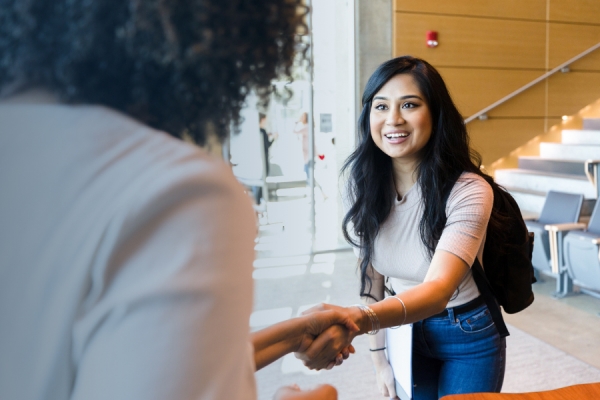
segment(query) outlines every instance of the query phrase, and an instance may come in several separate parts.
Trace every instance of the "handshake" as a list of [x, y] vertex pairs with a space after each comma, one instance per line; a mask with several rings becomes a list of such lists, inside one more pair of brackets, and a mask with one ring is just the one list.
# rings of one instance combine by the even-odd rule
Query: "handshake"
[[[302, 316], [284, 321], [254, 333], [251, 338], [255, 351], [255, 362], [257, 371], [286, 354], [294, 352], [296, 357], [303, 361], [304, 365], [311, 370], [330, 369], [343, 363], [355, 350], [351, 343], [356, 336], [367, 331], [363, 326], [362, 313], [357, 307], [342, 307], [326, 304], [322, 304], [304, 312]], [[314, 393], [308, 397], [303, 396], [309, 392], [302, 392], [296, 387], [281, 388], [275, 398], [279, 399], [301, 399], [305, 398], [324, 399], [337, 399], [336, 390], [327, 385], [314, 389], [324, 396]]]
[[296, 357], [301, 360], [307, 368], [316, 370], [325, 369], [331, 369], [335, 366], [341, 365], [355, 350], [351, 343], [356, 336], [361, 333], [357, 322], [360, 312], [352, 314], [353, 309], [325, 304], [321, 304], [304, 312], [298, 322], [304, 326], [304, 331], [298, 347], [294, 352]]

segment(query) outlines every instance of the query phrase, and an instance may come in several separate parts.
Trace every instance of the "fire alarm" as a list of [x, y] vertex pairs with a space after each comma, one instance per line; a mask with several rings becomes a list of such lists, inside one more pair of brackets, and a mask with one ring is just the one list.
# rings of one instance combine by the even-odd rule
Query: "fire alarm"
[[437, 31], [427, 31], [426, 34], [426, 43], [428, 47], [433, 48], [437, 47], [439, 43], [438, 42], [438, 35]]

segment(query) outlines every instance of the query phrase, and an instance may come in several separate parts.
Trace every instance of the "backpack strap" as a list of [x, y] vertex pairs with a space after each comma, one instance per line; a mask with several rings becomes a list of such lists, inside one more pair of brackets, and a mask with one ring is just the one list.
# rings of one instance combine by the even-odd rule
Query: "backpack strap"
[[501, 337], [509, 336], [509, 333], [505, 323], [498, 303], [492, 291], [491, 286], [479, 261], [477, 257], [475, 257], [475, 261], [472, 267], [473, 278], [489, 310], [495, 325]]
[[386, 293], [390, 296], [395, 296], [396, 294], [396, 293], [393, 289], [393, 288], [389, 282], [389, 276], [385, 276], [384, 291], [384, 297]]

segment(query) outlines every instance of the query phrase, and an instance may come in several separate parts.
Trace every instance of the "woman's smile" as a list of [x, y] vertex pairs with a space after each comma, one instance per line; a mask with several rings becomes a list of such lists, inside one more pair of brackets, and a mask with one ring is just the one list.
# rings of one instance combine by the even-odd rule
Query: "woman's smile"
[[405, 131], [392, 131], [384, 134], [385, 138], [392, 144], [396, 144], [403, 143], [409, 137], [410, 133]]

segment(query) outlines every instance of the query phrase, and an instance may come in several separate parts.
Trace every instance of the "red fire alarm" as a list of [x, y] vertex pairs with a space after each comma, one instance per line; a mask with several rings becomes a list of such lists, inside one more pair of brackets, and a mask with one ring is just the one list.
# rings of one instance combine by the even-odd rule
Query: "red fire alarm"
[[436, 31], [427, 31], [426, 34], [426, 43], [428, 47], [433, 48], [437, 47], [439, 43], [438, 42], [438, 32]]

